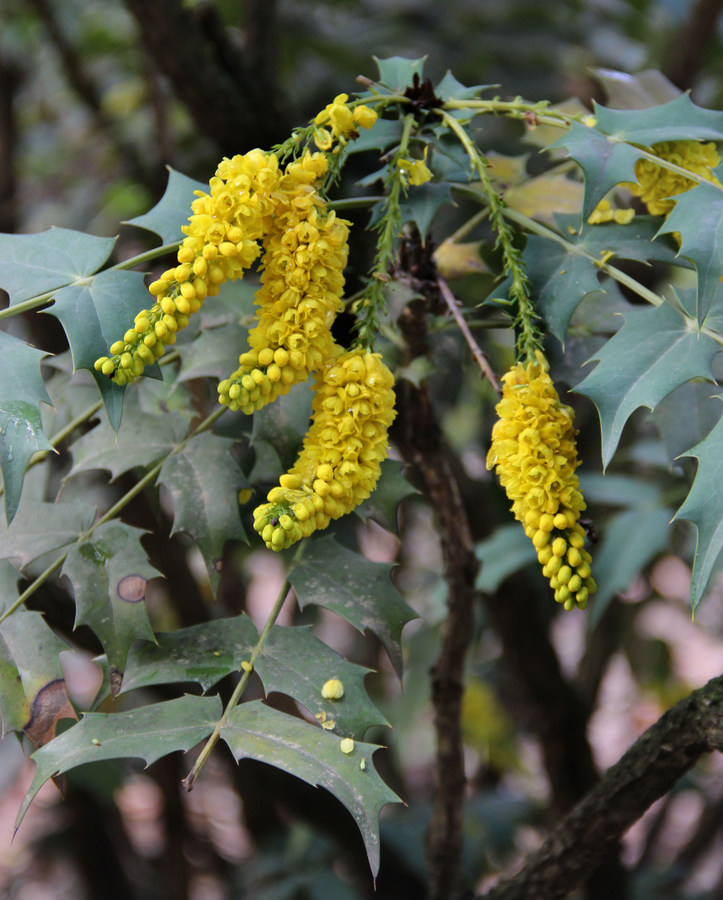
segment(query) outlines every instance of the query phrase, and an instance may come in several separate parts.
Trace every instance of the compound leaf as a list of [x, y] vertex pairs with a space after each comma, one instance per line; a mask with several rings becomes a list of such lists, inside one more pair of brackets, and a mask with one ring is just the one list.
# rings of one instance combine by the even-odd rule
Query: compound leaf
[[144, 600], [147, 581], [160, 574], [148, 562], [140, 541], [144, 531], [117, 521], [111, 521], [97, 527], [91, 537], [72, 546], [61, 571], [70, 581], [74, 590], [76, 608], [75, 627], [85, 624], [93, 630], [103, 644], [109, 663], [113, 694], [117, 693], [130, 645], [137, 639], [155, 640], [149, 624]]
[[656, 308], [634, 309], [625, 315], [625, 324], [593, 357], [599, 364], [575, 389], [593, 400], [598, 409], [601, 423], [603, 465], [607, 466], [616, 450], [625, 422], [638, 407], [645, 406], [653, 410], [659, 401], [681, 384], [697, 376], [712, 379], [711, 364], [720, 347], [711, 337], [691, 329], [679, 313], [668, 304]]
[[141, 758], [149, 765], [161, 757], [178, 750], [188, 751], [211, 733], [222, 712], [222, 705], [219, 697], [187, 696], [115, 714], [87, 713], [82, 720], [32, 755], [37, 768], [16, 820], [16, 828], [20, 825], [29, 805], [42, 786], [49, 778], [90, 762], [123, 758]]
[[0, 284], [9, 294], [11, 306], [39, 295], [52, 291], [94, 274], [108, 258], [117, 238], [101, 238], [77, 231], [54, 227], [44, 232], [31, 235], [0, 234]]
[[17, 610], [0, 624], [0, 736], [4, 737], [10, 730], [25, 734], [37, 748], [54, 738], [57, 721], [62, 718], [77, 718], [68, 699], [63, 672], [58, 654], [71, 648], [49, 628], [40, 612]]
[[691, 593], [691, 601], [693, 612], [697, 609], [709, 578], [723, 545], [723, 494], [720, 487], [723, 482], [723, 416], [704, 440], [682, 455], [698, 459], [698, 470], [691, 490], [682, 506], [676, 514], [676, 518], [686, 519], [694, 524], [697, 532], [696, 548], [693, 566]]
[[372, 755], [378, 747], [370, 743], [353, 742], [349, 753], [342, 752], [340, 738], [322, 729], [269, 707], [257, 700], [235, 707], [221, 731], [221, 737], [225, 740], [237, 761], [250, 758], [265, 762], [292, 774], [310, 784], [323, 787], [339, 799], [354, 817], [363, 837], [371, 869], [376, 876], [379, 866], [379, 814], [383, 806], [399, 799], [380, 778], [372, 763]]
[[0, 528], [0, 559], [15, 559], [20, 568], [25, 568], [31, 561], [74, 542], [78, 536], [89, 528], [95, 517], [95, 508], [81, 501], [55, 503], [31, 501], [26, 501], [21, 506], [11, 525], [3, 532]]
[[183, 532], [191, 537], [202, 553], [214, 593], [218, 588], [223, 550], [227, 540], [245, 541], [246, 537], [239, 516], [238, 491], [250, 485], [245, 476], [230, 454], [234, 441], [209, 433], [204, 433], [191, 440], [182, 451], [166, 458], [158, 478], [170, 492], [174, 509], [173, 534]]
[[158, 235], [164, 245], [174, 243], [184, 238], [180, 227], [185, 224], [191, 214], [191, 203], [195, 198], [194, 191], [199, 190], [208, 193], [209, 185], [194, 180], [169, 167], [169, 177], [165, 193], [159, 202], [147, 213], [127, 221], [126, 223], [152, 232]]
[[291, 571], [289, 578], [296, 591], [299, 603], [302, 608], [311, 603], [326, 607], [340, 615], [361, 631], [368, 629], [377, 635], [387, 651], [397, 673], [401, 673], [402, 663], [400, 643], [402, 630], [405, 624], [415, 618], [416, 614], [405, 602], [390, 580], [391, 565], [372, 562], [359, 554], [342, 547], [331, 536], [312, 542], [300, 562]]

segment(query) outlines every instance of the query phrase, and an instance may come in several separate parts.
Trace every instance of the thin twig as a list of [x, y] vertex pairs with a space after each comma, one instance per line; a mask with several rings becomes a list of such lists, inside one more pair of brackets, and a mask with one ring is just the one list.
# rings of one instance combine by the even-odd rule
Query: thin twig
[[443, 277], [438, 277], [437, 281], [440, 293], [447, 305], [463, 335], [483, 375], [487, 379], [498, 395], [502, 395], [500, 384], [485, 355], [476, 342], [459, 310], [457, 301]]

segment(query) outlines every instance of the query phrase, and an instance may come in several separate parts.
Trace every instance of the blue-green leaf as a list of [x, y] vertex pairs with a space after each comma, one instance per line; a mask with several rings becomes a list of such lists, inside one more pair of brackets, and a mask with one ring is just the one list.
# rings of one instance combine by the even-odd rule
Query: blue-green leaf
[[219, 697], [200, 697], [191, 695], [115, 714], [88, 713], [75, 725], [33, 754], [37, 769], [17, 816], [16, 827], [20, 825], [29, 805], [44, 783], [54, 775], [61, 774], [86, 763], [111, 759], [142, 758], [149, 765], [161, 757], [178, 750], [188, 751], [211, 733], [223, 710]]
[[595, 103], [595, 113], [597, 128], [607, 134], [647, 147], [659, 142], [677, 140], [723, 140], [723, 112], [698, 107], [685, 92], [669, 102], [642, 110], [612, 109]]
[[709, 578], [723, 545], [723, 439], [723, 416], [705, 439], [683, 455], [698, 459], [698, 469], [693, 486], [683, 505], [676, 514], [676, 518], [686, 519], [695, 525], [697, 532], [691, 591], [691, 600], [693, 611], [697, 609]]
[[368, 629], [375, 633], [386, 649], [397, 672], [401, 674], [402, 662], [400, 643], [403, 626], [417, 616], [406, 603], [389, 579], [393, 565], [372, 562], [362, 556], [339, 545], [330, 535], [311, 543], [301, 560], [291, 571], [289, 579], [296, 591], [299, 604], [302, 608], [309, 604], [321, 605], [339, 614], [361, 631]]
[[372, 873], [377, 874], [379, 866], [379, 814], [383, 806], [399, 799], [382, 781], [373, 765], [372, 756], [378, 745], [351, 741], [350, 752], [343, 752], [338, 736], [267, 706], [256, 700], [236, 706], [220, 732], [237, 760], [252, 758], [272, 765], [298, 777], [310, 784], [323, 787], [340, 800], [353, 816], [362, 833]]
[[30, 235], [18, 235], [0, 234], [0, 284], [9, 294], [11, 306], [41, 294], [47, 293], [95, 273], [110, 255], [116, 239], [96, 237], [85, 233], [61, 228], [52, 228], [46, 232]]
[[180, 228], [186, 224], [191, 212], [191, 203], [195, 199], [194, 192], [198, 190], [208, 193], [209, 185], [194, 180], [168, 167], [169, 177], [165, 193], [157, 205], [147, 213], [127, 221], [126, 223], [152, 232], [159, 236], [163, 244], [171, 244], [182, 240], [184, 236]]
[[423, 69], [426, 57], [412, 59], [396, 56], [386, 59], [374, 58], [379, 71], [379, 82], [394, 92], [400, 92], [413, 83], [415, 73], [421, 81], [423, 74]]
[[218, 588], [224, 546], [228, 540], [246, 541], [246, 536], [240, 521], [238, 495], [240, 489], [250, 484], [230, 454], [234, 441], [205, 432], [191, 440], [182, 451], [166, 458], [158, 479], [171, 493], [174, 510], [172, 534], [183, 532], [191, 537], [202, 553], [214, 593]]
[[496, 592], [501, 583], [512, 574], [531, 562], [537, 563], [537, 551], [519, 523], [498, 527], [490, 537], [476, 545], [475, 552], [481, 564], [477, 577], [475, 587], [479, 590], [492, 594]]
[[0, 559], [16, 560], [19, 567], [23, 568], [33, 560], [55, 550], [60, 549], [74, 542], [78, 536], [89, 528], [95, 517], [95, 508], [81, 501], [58, 503], [35, 502], [26, 500], [22, 503], [16, 516], [7, 530], [0, 529]]
[[713, 379], [711, 365], [720, 345], [704, 334], [691, 329], [679, 313], [668, 304], [656, 308], [634, 309], [627, 313], [625, 324], [592, 359], [598, 361], [596, 368], [574, 389], [593, 400], [598, 409], [601, 423], [603, 465], [607, 466], [616, 450], [625, 422], [638, 407], [646, 406], [652, 410], [664, 397], [681, 384], [697, 376]]

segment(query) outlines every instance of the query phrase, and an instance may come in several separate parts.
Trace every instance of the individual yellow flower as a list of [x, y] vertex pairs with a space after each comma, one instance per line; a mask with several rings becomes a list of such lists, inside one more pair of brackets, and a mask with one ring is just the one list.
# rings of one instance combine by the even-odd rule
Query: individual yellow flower
[[274, 195], [274, 216], [264, 240], [261, 287], [257, 292], [258, 323], [249, 333], [249, 350], [239, 356], [240, 369], [218, 384], [219, 402], [249, 414], [288, 391], [293, 385], [303, 381], [332, 354], [335, 346], [331, 334], [332, 321], [341, 309], [347, 253], [348, 223], [328, 210], [313, 184], [326, 173], [327, 162], [323, 154], [308, 154], [288, 165]]
[[149, 293], [156, 299], [153, 305], [137, 314], [132, 328], [110, 347], [110, 357], [101, 357], [95, 363], [95, 368], [122, 385], [141, 375], [145, 366], [156, 361], [176, 339], [176, 333], [186, 327], [190, 315], [198, 311], [207, 296], [215, 296], [225, 281], [242, 277], [244, 271], [252, 265], [260, 253], [259, 241], [268, 230], [276, 207], [275, 193], [282, 176], [276, 156], [257, 150], [222, 161], [210, 182], [208, 193], [197, 191], [188, 225], [181, 228], [186, 235], [177, 253], [178, 265], [168, 270], [149, 286]]
[[312, 421], [297, 462], [268, 494], [267, 502], [254, 511], [254, 527], [271, 550], [283, 550], [303, 537], [326, 527], [330, 521], [348, 513], [371, 495], [380, 475], [380, 464], [387, 457], [388, 429], [396, 415], [394, 407], [393, 377], [379, 355], [359, 347], [346, 351], [338, 348], [317, 372], [312, 410]]
[[360, 105], [352, 108], [348, 103], [349, 99], [347, 94], [343, 93], [336, 96], [331, 104], [327, 105], [314, 119], [314, 124], [319, 126], [314, 133], [314, 142], [320, 150], [329, 151], [336, 142], [344, 143], [349, 139], [357, 136], [357, 126], [367, 129], [371, 128], [378, 118], [377, 113], [372, 109], [364, 105]]
[[404, 159], [398, 159], [396, 164], [399, 170], [407, 177], [408, 183], [414, 186], [419, 186], [431, 180], [433, 176], [429, 168], [427, 167], [426, 162], [428, 148], [426, 146], [423, 159], [412, 160]]
[[516, 365], [503, 377], [503, 396], [496, 408], [499, 418], [493, 428], [491, 445], [487, 459], [487, 468], [496, 467], [499, 479], [512, 503], [512, 510], [536, 548], [543, 572], [555, 592], [555, 599], [567, 609], [584, 608], [596, 587], [590, 570], [591, 556], [584, 548], [585, 530], [579, 522], [580, 514], [586, 507], [575, 471], [578, 465], [572, 409], [562, 404], [550, 377], [548, 364], [541, 352], [537, 351], [535, 361]]
[[[652, 215], [666, 215], [672, 210], [675, 201], [669, 198], [695, 187], [696, 182], [680, 174], [664, 168], [647, 159], [639, 159], [635, 165], [635, 175], [638, 182], [625, 184], [635, 196], [640, 196]], [[649, 150], [658, 157], [692, 172], [712, 182], [719, 183], [711, 170], [720, 164], [721, 159], [713, 142], [704, 143], [692, 140], [655, 143]]]

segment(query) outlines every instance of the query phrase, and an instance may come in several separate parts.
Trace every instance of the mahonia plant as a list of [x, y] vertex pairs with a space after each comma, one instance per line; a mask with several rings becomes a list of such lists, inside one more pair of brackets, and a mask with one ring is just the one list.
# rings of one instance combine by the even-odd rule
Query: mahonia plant
[[[480, 408], [497, 406], [486, 463], [500, 479], [541, 586], [563, 608], [601, 615], [607, 601], [664, 548], [659, 539], [641, 549], [633, 570], [604, 551], [636, 538], [623, 531], [627, 520], [603, 522], [603, 549], [594, 559], [586, 499], [596, 505], [580, 469], [574, 414], [556, 388], [586, 355], [596, 365], [574, 388], [592, 400], [600, 415], [603, 463], [609, 465], [634, 410], [674, 402], [675, 390], [699, 379], [715, 383], [713, 361], [723, 345], [723, 197], [716, 141], [723, 141], [723, 113], [698, 108], [685, 94], [646, 109], [573, 112], [546, 103], [487, 96], [447, 75], [436, 86], [423, 77], [423, 60], [381, 60], [379, 81], [364, 79], [359, 97], [340, 94], [280, 145], [223, 159], [205, 189], [178, 188], [190, 217], [178, 222], [178, 202], [164, 205], [164, 247], [103, 269], [113, 241], [56, 229], [43, 235], [0, 236], [0, 282], [11, 294], [2, 318], [41, 308], [59, 319], [66, 331], [74, 365], [91, 369], [105, 401], [109, 421], [72, 442], [72, 474], [106, 465], [114, 476], [145, 465], [146, 472], [99, 517], [91, 506], [19, 500], [25, 472], [98, 414], [100, 400], [46, 438], [39, 408], [49, 398], [38, 369], [41, 352], [0, 330], [0, 459], [9, 531], [0, 537], [0, 559], [26, 566], [50, 553], [52, 561], [0, 608], [0, 660], [9, 672], [31, 661], [40, 671], [8, 682], [0, 697], [3, 728], [25, 734], [40, 748], [30, 798], [52, 775], [103, 755], [117, 726], [129, 730], [123, 753], [148, 759], [207, 741], [185, 783], [190, 788], [218, 739], [224, 739], [237, 759], [255, 752], [246, 734], [279, 737], [271, 763], [327, 787], [348, 804], [362, 831], [373, 870], [378, 866], [378, 810], [395, 798], [375, 772], [364, 731], [382, 721], [374, 711], [351, 709], [350, 696], [364, 697], [363, 674], [322, 644], [310, 652], [307, 639], [275, 625], [291, 583], [301, 603], [324, 603], [360, 628], [375, 628], [396, 667], [402, 668], [398, 637], [412, 613], [378, 566], [318, 533], [368, 499], [379, 483], [395, 416], [395, 378], [424, 379], [437, 337], [457, 328], [453, 365], [463, 339], [487, 381]], [[118, 519], [133, 498], [159, 481], [172, 495], [175, 531], [185, 531], [201, 550], [214, 591], [225, 542], [245, 538], [239, 514], [261, 479], [231, 460], [228, 432], [247, 440], [242, 415], [271, 416], [288, 401], [280, 399], [301, 383], [312, 383], [312, 415], [295, 436], [302, 449], [287, 472], [263, 478], [266, 499], [253, 510], [254, 541], [288, 554], [289, 576], [259, 634], [246, 619], [206, 623], [155, 642], [143, 601], [146, 581], [155, 575], [140, 542], [143, 533]], [[61, 701], [42, 733], [33, 721], [38, 685], [64, 691], [57, 649], [67, 646], [38, 615], [21, 607], [61, 568], [76, 592], [77, 622], [95, 629], [108, 657], [107, 695], [162, 682], [198, 680], [205, 690], [233, 671], [240, 679], [224, 710], [216, 696], [180, 697], [124, 713], [93, 712], [54, 739], [56, 721], [75, 711]], [[138, 379], [162, 365], [175, 390], [181, 384], [188, 334], [173, 345], [195, 315], [203, 336], [212, 298], [253, 271], [258, 280], [253, 324], [222, 370], [215, 410], [193, 427]], [[723, 428], [696, 415], [685, 439], [676, 431], [676, 455], [698, 459], [697, 475], [677, 514], [698, 529], [690, 598], [697, 607], [723, 544], [723, 505], [718, 484]], [[494, 167], [483, 150], [485, 116], [507, 117], [549, 152], [547, 170], [528, 176], [524, 161], [498, 156]], [[374, 246], [368, 271], [350, 297], [344, 295], [351, 229], [343, 211], [369, 206]], [[253, 672], [268, 691], [288, 692], [317, 719], [307, 723], [258, 702], [239, 702]], [[616, 262], [625, 258], [657, 261], [670, 275], [663, 289], [641, 284]], [[670, 496], [683, 496], [680, 478], [638, 510], [642, 521], [668, 526]], [[352, 196], [344, 196], [346, 162], [361, 150], [375, 155], [370, 174]], [[293, 688], [264, 659], [264, 646], [275, 639], [288, 650]], [[176, 262], [146, 287], [137, 266], [167, 253], [172, 242]], [[178, 662], [202, 640], [219, 654], [210, 665]], [[340, 312], [353, 321], [351, 336], [341, 344]], [[494, 285], [478, 253], [480, 247], [501, 281]], [[401, 290], [387, 307], [394, 282], [413, 295], [414, 309]], [[587, 314], [583, 299], [594, 294], [600, 315]], [[447, 280], [457, 280], [466, 305], [458, 304]], [[331, 587], [325, 596], [318, 571], [328, 570]], [[132, 420], [119, 426], [123, 396]], [[475, 453], [489, 430], [480, 425]], [[522, 563], [512, 553], [507, 575]], [[227, 432], [213, 428], [223, 414]]]

